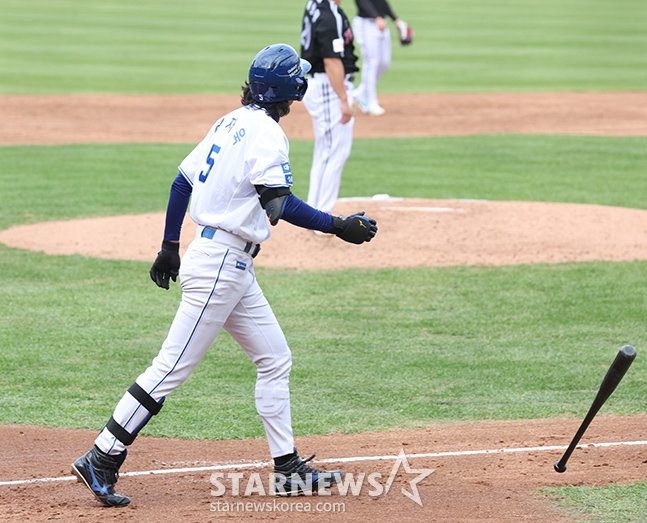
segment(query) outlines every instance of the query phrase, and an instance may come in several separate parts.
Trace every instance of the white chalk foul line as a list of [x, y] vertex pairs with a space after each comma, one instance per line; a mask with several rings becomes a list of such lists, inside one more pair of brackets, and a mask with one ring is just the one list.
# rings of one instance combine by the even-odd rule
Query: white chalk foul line
[[422, 212], [435, 212], [439, 213], [446, 212], [466, 212], [460, 208], [433, 207], [405, 207], [393, 206], [384, 207], [385, 210], [405, 211]]
[[[408, 459], [417, 458], [431, 458], [465, 456], [535, 452], [565, 450], [569, 447], [565, 446], [548, 446], [490, 449], [480, 450], [452, 451], [429, 453], [406, 454]], [[120, 473], [120, 477], [189, 473], [224, 470], [235, 470], [253, 468], [261, 468], [271, 465], [270, 461], [249, 463], [229, 464], [198, 467], [174, 468]], [[331, 458], [315, 460], [320, 463], [342, 463], [368, 461], [397, 460], [399, 455], [383, 455], [379, 456], [363, 456], [343, 458]], [[66, 477], [38, 478], [23, 480], [0, 481], [0, 486], [23, 485], [38, 483], [46, 483], [78, 480], [75, 476], [64, 476]], [[636, 441], [595, 443], [578, 445], [577, 449], [603, 448], [621, 446], [642, 446], [647, 445], [647, 440], [640, 440]]]
[[[121, 473], [119, 475], [120, 477], [169, 474], [190, 473], [205, 471], [230, 470], [234, 470], [252, 468], [262, 468], [271, 464], [268, 462], [256, 462], [245, 464], [246, 463], [236, 464], [218, 465], [199, 467], [174, 468], [164, 469], [158, 469], [146, 471], [137, 471]], [[37, 483], [43, 483], [65, 481], [72, 481], [77, 480], [76, 476], [64, 476], [66, 477], [44, 478], [37, 478], [25, 480], [0, 481], [0, 486], [9, 485], [19, 485]]]
[[[432, 453], [410, 454], [406, 454], [406, 458], [454, 457], [459, 456], [484, 455], [491, 454], [519, 453], [528, 452], [566, 450], [568, 446], [541, 446], [539, 447], [527, 447], [478, 450], [460, 451], [451, 451]], [[376, 456], [345, 458], [335, 458], [316, 460], [322, 463], [351, 462], [377, 460], [394, 460], [398, 459], [398, 455], [391, 455], [389, 456]], [[647, 445], [647, 440], [639, 441], [595, 443], [578, 445], [576, 449], [598, 448], [618, 446], [628, 446]]]

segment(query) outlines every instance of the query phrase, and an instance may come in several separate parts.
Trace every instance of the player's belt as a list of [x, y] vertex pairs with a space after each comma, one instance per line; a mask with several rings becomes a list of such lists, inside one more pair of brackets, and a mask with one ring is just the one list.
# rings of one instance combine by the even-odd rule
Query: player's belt
[[201, 237], [210, 239], [226, 245], [230, 245], [250, 254], [254, 259], [260, 250], [260, 244], [256, 244], [252, 242], [246, 241], [238, 236], [222, 229], [218, 229], [209, 227], [205, 227], [201, 233]]

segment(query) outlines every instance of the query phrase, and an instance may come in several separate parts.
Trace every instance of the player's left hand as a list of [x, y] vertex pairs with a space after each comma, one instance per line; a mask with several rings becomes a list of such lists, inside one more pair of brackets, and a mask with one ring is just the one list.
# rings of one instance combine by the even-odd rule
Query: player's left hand
[[370, 241], [376, 234], [378, 229], [375, 220], [369, 217], [364, 216], [364, 210], [348, 217], [341, 216], [333, 217], [333, 228], [332, 232], [341, 239], [350, 243], [359, 244]]
[[169, 290], [169, 279], [176, 283], [180, 265], [179, 246], [179, 242], [171, 242], [166, 240], [162, 242], [162, 247], [158, 254], [156, 259], [149, 272], [151, 279], [160, 287]]

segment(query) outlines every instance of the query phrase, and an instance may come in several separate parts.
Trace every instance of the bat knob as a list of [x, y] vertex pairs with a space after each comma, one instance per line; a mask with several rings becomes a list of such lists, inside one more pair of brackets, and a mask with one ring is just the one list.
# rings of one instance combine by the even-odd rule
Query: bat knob
[[623, 354], [627, 357], [633, 360], [634, 359], [636, 355], [636, 351], [634, 347], [630, 345], [625, 345], [620, 349]]
[[556, 472], [561, 473], [562, 473], [566, 471], [566, 466], [561, 464], [559, 461], [554, 464], [554, 468]]

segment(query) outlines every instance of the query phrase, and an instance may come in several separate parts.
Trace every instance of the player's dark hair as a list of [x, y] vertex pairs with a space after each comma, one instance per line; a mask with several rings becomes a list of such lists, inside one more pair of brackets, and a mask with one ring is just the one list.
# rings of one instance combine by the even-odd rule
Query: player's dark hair
[[267, 110], [270, 115], [275, 115], [279, 117], [283, 117], [289, 114], [290, 110], [290, 102], [288, 101], [275, 102], [271, 103], [258, 102], [252, 98], [251, 89], [249, 83], [246, 81], [244, 86], [241, 87], [242, 91], [241, 102], [243, 106], [254, 105], [258, 106]]

